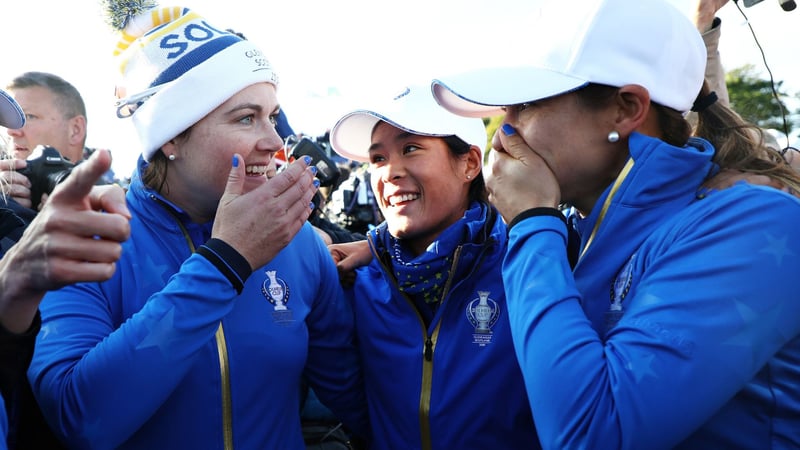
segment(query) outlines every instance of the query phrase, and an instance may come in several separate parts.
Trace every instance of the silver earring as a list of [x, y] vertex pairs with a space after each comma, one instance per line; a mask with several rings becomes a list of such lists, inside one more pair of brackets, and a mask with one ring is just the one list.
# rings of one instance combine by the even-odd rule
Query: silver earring
[[619, 141], [620, 136], [618, 132], [616, 131], [610, 131], [607, 138], [610, 143], [614, 143], [618, 141]]
[[175, 161], [176, 159], [176, 155], [174, 154], [170, 154], [168, 157], [169, 160], [171, 161]]
[[467, 175], [466, 177], [468, 180], [471, 179], [471, 175]]

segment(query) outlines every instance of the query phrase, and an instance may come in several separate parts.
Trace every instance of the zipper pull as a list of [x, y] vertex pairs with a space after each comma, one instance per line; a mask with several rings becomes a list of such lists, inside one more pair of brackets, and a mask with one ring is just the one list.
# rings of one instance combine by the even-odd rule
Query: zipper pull
[[430, 361], [432, 360], [432, 342], [429, 336], [426, 339], [424, 351], [424, 356], [425, 360]]

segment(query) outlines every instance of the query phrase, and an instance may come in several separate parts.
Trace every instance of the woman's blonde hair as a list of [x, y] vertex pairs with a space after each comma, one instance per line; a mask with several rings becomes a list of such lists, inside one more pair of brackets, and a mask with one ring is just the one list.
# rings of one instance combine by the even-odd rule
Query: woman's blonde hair
[[[716, 150], [714, 161], [721, 167], [751, 173], [765, 175], [789, 188], [794, 192], [800, 192], [800, 175], [786, 160], [781, 152], [768, 145], [765, 131], [753, 124], [746, 121], [730, 108], [717, 102], [698, 112], [698, 122], [694, 130], [694, 135], [704, 138], [713, 144]], [[697, 98], [706, 98], [711, 92], [706, 82]]]

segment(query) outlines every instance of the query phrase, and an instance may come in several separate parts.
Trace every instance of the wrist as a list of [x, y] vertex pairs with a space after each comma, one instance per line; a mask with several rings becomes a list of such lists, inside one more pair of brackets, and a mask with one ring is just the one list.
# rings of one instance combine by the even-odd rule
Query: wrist
[[30, 288], [24, 279], [26, 275], [14, 270], [9, 270], [0, 264], [0, 324], [9, 332], [15, 334], [21, 334], [29, 329], [35, 318], [40, 303], [47, 291], [44, 291]]
[[237, 292], [241, 294], [245, 280], [252, 274], [253, 268], [248, 259], [247, 259], [233, 247], [223, 240], [216, 238], [212, 238], [207, 242], [198, 248], [197, 253], [210, 261], [231, 283]]
[[721, 18], [712, 15], [708, 18], [698, 19], [697, 24], [698, 30], [701, 34], [705, 34], [710, 32], [714, 30], [719, 27], [721, 23]]
[[523, 211], [518, 214], [509, 222], [508, 227], [509, 230], [515, 226], [515, 225], [524, 220], [532, 217], [545, 216], [550, 216], [558, 218], [563, 221], [566, 227], [567, 223], [566, 218], [562, 211], [557, 208], [547, 207], [536, 207]]

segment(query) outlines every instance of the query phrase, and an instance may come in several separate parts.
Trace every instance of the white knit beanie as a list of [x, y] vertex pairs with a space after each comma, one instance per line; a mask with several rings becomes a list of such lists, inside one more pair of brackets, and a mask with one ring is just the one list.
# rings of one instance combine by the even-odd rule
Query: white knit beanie
[[117, 91], [124, 97], [117, 102], [119, 117], [131, 117], [140, 140], [144, 159], [148, 160], [166, 143], [193, 125], [245, 87], [262, 82], [269, 82], [277, 86], [278, 78], [269, 62], [254, 44], [230, 32], [216, 28], [195, 12], [183, 7], [156, 7], [153, 1], [107, 0], [106, 7], [111, 25], [122, 33], [114, 54], [119, 61], [121, 81]]

